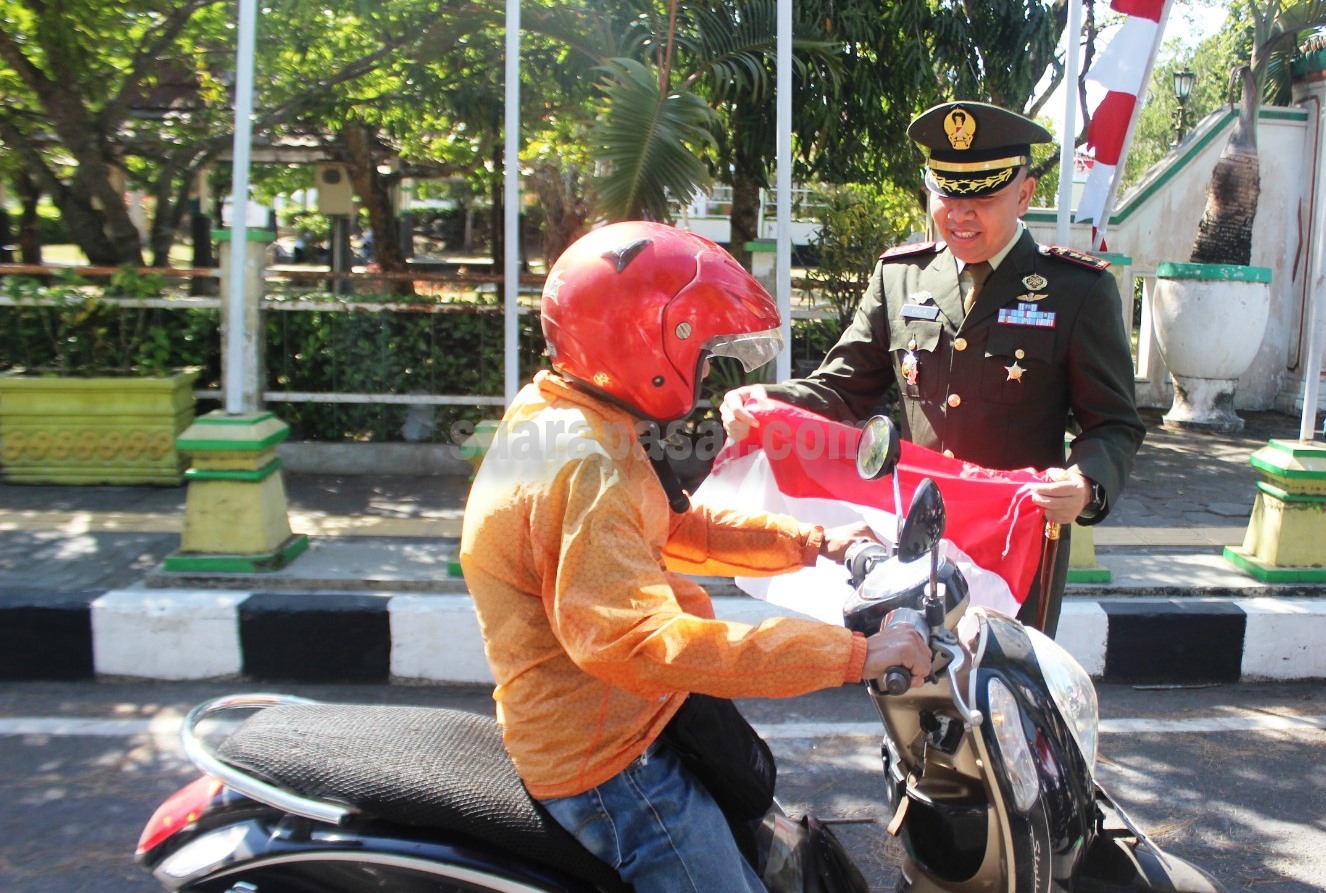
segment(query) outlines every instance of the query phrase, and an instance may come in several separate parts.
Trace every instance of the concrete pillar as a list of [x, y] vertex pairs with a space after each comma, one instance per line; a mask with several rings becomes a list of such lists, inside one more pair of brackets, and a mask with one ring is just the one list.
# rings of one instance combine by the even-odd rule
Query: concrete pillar
[[[265, 230], [248, 230], [243, 271], [231, 270], [230, 251], [221, 251], [221, 293], [230, 294], [231, 275], [245, 276], [243, 320], [229, 319], [228, 301], [222, 305], [222, 339], [225, 344], [229, 325], [241, 325], [247, 349], [241, 354], [257, 357], [254, 367], [240, 370], [243, 412], [230, 413], [219, 409], [196, 419], [176, 440], [176, 449], [192, 457], [192, 468], [184, 474], [187, 487], [185, 516], [180, 550], [167, 557], [163, 565], [165, 572], [250, 572], [280, 570], [308, 548], [307, 536], [292, 534], [288, 520], [285, 491], [275, 447], [289, 436], [289, 428], [272, 414], [261, 410], [263, 373], [263, 329], [259, 301], [265, 290], [266, 251], [276, 234]], [[227, 230], [214, 232], [217, 241], [228, 242], [232, 234]], [[224, 362], [238, 362], [227, 353]]]
[[1267, 446], [1253, 453], [1250, 462], [1261, 476], [1245, 539], [1240, 547], [1225, 547], [1224, 556], [1228, 561], [1260, 581], [1268, 583], [1326, 583], [1326, 444], [1314, 441], [1272, 439]]
[[177, 449], [192, 456], [192, 468], [184, 474], [188, 485], [181, 548], [166, 558], [163, 569], [168, 572], [250, 572], [280, 570], [308, 548], [307, 536], [293, 534], [288, 521], [285, 492], [275, 447], [289, 435], [289, 427], [267, 412], [229, 415], [220, 409], [198, 418], [177, 440]]
[[[1085, 526], [1072, 524], [1069, 548], [1069, 565], [1067, 576], [1067, 583], [1109, 583], [1113, 577], [1110, 569], [1098, 563], [1095, 552], [1093, 526]], [[1068, 435], [1065, 439], [1066, 448], [1071, 446], [1072, 437]]]
[[777, 245], [773, 240], [757, 240], [745, 243], [746, 250], [750, 252], [751, 264], [751, 273], [770, 294], [776, 294], [776, 279]]

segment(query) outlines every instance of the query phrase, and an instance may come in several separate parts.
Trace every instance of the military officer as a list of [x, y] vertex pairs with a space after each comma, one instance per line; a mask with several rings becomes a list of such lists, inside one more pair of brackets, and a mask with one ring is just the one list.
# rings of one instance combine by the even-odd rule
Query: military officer
[[[1050, 133], [1029, 119], [983, 102], [952, 102], [933, 107], [913, 120], [907, 132], [925, 154], [925, 179], [937, 241], [898, 246], [881, 254], [852, 323], [815, 372], [803, 379], [738, 389], [727, 394], [720, 409], [727, 432], [739, 440], [752, 424], [747, 402], [768, 398], [792, 403], [840, 421], [857, 422], [873, 413], [891, 378], [898, 383], [903, 437], [944, 454], [994, 469], [1034, 468], [1048, 471], [1052, 481], [1037, 485], [1032, 497], [1052, 522], [1092, 524], [1104, 519], [1124, 486], [1145, 430], [1135, 406], [1131, 347], [1122, 323], [1120, 294], [1106, 261], [1071, 249], [1037, 244], [1020, 219], [1029, 206], [1036, 181], [1029, 174], [1030, 144], [1051, 141]], [[1055, 634], [1068, 562], [1067, 539], [1061, 543], [1051, 587], [1044, 632]], [[1035, 582], [1018, 617], [1034, 623], [1042, 584]], [[1064, 442], [1071, 416], [1076, 434], [1066, 461]]]

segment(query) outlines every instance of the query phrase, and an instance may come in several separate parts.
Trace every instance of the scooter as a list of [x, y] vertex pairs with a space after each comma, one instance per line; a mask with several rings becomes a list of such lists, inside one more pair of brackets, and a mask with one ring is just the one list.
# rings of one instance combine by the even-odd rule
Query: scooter
[[[1008, 617], [971, 605], [968, 587], [958, 567], [940, 553], [946, 518], [942, 496], [932, 480], [924, 479], [916, 489], [892, 550], [873, 542], [853, 543], [845, 559], [855, 591], [844, 608], [845, 625], [867, 634], [883, 625], [911, 625], [927, 638], [932, 650], [932, 674], [924, 686], [912, 690], [907, 672], [895, 668], [865, 683], [885, 728], [882, 750], [892, 833], [901, 836], [905, 852], [897, 893], [1007, 891], [1011, 893], [1135, 891], [1224, 892], [1224, 887], [1198, 867], [1165, 852], [1138, 827], [1093, 777], [1098, 751], [1098, 701], [1090, 676], [1063, 648], [1037, 630]], [[901, 508], [896, 467], [900, 454], [900, 435], [886, 416], [866, 422], [857, 455], [857, 474], [870, 480], [893, 474], [895, 506]]]
[[[204, 774], [160, 805], [141, 835], [135, 856], [167, 890], [197, 893], [318, 893], [504, 891], [508, 893], [630, 893], [610, 867], [590, 855], [528, 796], [506, 755], [496, 723], [489, 717], [447, 709], [327, 704], [279, 694], [241, 694], [212, 699], [189, 712], [181, 732], [186, 755]], [[1085, 671], [1053, 641], [1012, 619], [972, 606], [961, 571], [939, 553], [946, 515], [937, 486], [925, 480], [901, 519], [893, 548], [867, 540], [852, 545], [846, 563], [855, 589], [843, 612], [848, 627], [871, 633], [883, 624], [911, 624], [927, 638], [933, 651], [932, 676], [917, 690], [900, 667], [864, 684], [883, 721], [884, 786], [892, 816], [888, 831], [901, 836], [905, 851], [896, 893], [1012, 893], [1160, 891], [1226, 893], [1210, 875], [1157, 847], [1093, 779], [1098, 723], [1095, 691]], [[866, 893], [866, 882], [830, 833], [811, 816], [793, 819], [776, 801], [758, 825], [750, 857], [771, 893]], [[900, 449], [897, 431], [886, 417], [866, 424], [857, 457], [858, 473], [871, 480], [895, 472]], [[236, 709], [252, 713], [215, 747], [217, 718]]]

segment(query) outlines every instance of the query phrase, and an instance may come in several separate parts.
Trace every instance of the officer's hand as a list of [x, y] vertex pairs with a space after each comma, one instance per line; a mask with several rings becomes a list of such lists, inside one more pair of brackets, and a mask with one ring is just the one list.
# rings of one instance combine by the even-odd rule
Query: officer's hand
[[865, 539], [875, 542], [882, 542], [871, 528], [863, 521], [826, 529], [824, 533], [824, 539], [820, 550], [820, 554], [840, 564], [844, 561], [846, 551], [853, 541]]
[[753, 404], [768, 400], [767, 393], [762, 385], [756, 384], [739, 387], [727, 392], [720, 406], [720, 417], [727, 436], [736, 443], [744, 440], [752, 428], [758, 424], [754, 416], [747, 408], [747, 404]]
[[915, 627], [908, 625], [901, 625], [888, 628], [867, 638], [867, 654], [862, 673], [862, 680], [874, 679], [883, 675], [888, 669], [898, 666], [906, 668], [911, 676], [911, 687], [920, 687], [931, 671], [931, 653], [927, 643]]
[[1051, 468], [1045, 473], [1052, 479], [1048, 482], [1028, 485], [1033, 503], [1043, 509], [1046, 520], [1062, 524], [1071, 524], [1079, 517], [1091, 501], [1091, 486], [1087, 478], [1075, 469]]

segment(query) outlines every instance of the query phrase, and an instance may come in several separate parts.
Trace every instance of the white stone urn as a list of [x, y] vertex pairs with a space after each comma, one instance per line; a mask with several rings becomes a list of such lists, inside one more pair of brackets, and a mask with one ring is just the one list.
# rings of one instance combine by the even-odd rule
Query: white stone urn
[[1233, 411], [1237, 381], [1248, 370], [1260, 348], [1269, 316], [1272, 269], [1265, 267], [1164, 262], [1157, 266], [1157, 283], [1152, 303], [1152, 317], [1160, 352], [1174, 382], [1173, 404], [1162, 420], [1167, 428], [1223, 433], [1241, 430], [1244, 423]]

